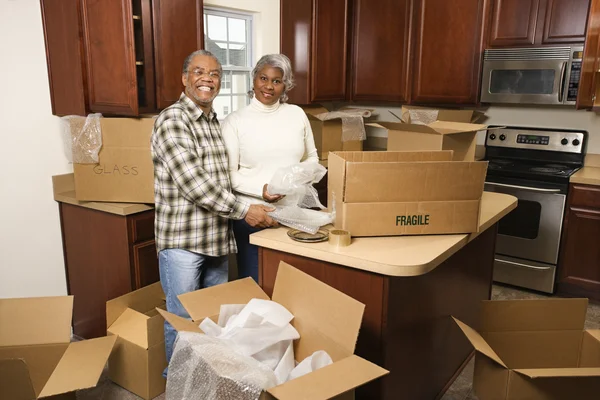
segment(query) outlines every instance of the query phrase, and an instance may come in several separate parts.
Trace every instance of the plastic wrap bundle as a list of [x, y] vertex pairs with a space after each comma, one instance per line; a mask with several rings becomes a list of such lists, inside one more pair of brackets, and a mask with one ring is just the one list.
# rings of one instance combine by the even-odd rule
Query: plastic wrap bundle
[[434, 122], [438, 120], [438, 116], [439, 110], [435, 109], [407, 109], [403, 110], [402, 121], [407, 122], [414, 124], [426, 125]]
[[95, 114], [89, 114], [86, 118], [78, 116], [66, 116], [61, 118], [63, 129], [63, 139], [66, 155], [69, 161], [73, 163], [88, 164], [94, 164], [98, 162], [98, 155], [102, 145], [101, 127], [100, 122], [101, 114], [97, 113]]
[[370, 110], [356, 109], [348, 109], [346, 110], [330, 112], [315, 115], [315, 117], [323, 121], [334, 119], [342, 119], [342, 142], [362, 140], [366, 140], [366, 133], [363, 118], [369, 118], [371, 114]]
[[166, 400], [200, 399], [205, 400], [257, 400], [264, 389], [276, 386], [277, 382], [273, 371], [265, 365], [251, 357], [243, 355], [228, 347], [226, 341], [198, 333], [188, 332], [179, 332], [177, 338], [174, 350], [169, 366], [166, 390]]
[[286, 196], [275, 204], [276, 209], [268, 214], [283, 225], [313, 234], [317, 232], [319, 228], [332, 222], [334, 218], [333, 214], [308, 209], [313, 208], [326, 209], [319, 200], [317, 190], [311, 185], [320, 181], [327, 172], [326, 168], [317, 163], [299, 163], [277, 170], [267, 187], [267, 191], [271, 194], [285, 195]]

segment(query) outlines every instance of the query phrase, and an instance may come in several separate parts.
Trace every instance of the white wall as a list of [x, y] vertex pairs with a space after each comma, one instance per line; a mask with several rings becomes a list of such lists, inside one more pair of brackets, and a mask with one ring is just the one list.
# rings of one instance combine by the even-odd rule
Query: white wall
[[246, 12], [251, 12], [254, 16], [253, 61], [255, 64], [262, 55], [280, 52], [280, 0], [205, 0], [203, 5], [224, 8]]
[[11, 297], [66, 295], [66, 286], [58, 210], [58, 205], [53, 199], [51, 176], [72, 171], [64, 155], [58, 117], [52, 116], [41, 17], [40, 2], [35, 0], [1, 0], [0, 5], [0, 46], [2, 56], [0, 66], [0, 134], [2, 138], [0, 149], [0, 184], [2, 188], [0, 203], [0, 298]]

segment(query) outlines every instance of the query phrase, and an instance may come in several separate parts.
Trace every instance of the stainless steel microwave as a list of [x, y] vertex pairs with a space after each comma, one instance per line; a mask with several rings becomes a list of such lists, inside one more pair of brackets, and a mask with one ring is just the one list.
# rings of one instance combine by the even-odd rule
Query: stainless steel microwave
[[575, 105], [578, 91], [583, 53], [583, 46], [565, 47], [525, 48], [490, 49], [485, 50], [484, 55], [481, 95], [481, 102], [488, 103], [534, 104], [557, 105]]

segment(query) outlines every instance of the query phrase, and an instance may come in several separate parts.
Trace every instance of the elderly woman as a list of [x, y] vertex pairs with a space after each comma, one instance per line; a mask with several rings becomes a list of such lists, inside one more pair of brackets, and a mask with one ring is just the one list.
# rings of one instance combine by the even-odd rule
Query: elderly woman
[[[319, 162], [310, 124], [303, 110], [297, 106], [285, 103], [288, 98], [287, 93], [294, 85], [290, 60], [283, 54], [270, 54], [262, 57], [252, 71], [253, 87], [249, 94], [251, 101], [249, 105], [229, 115], [223, 123], [222, 132], [228, 153], [230, 174], [233, 191], [242, 199], [251, 204], [277, 202], [282, 196], [267, 193], [267, 185], [277, 169], [301, 162]], [[249, 235], [261, 229], [251, 227], [242, 220], [233, 222], [233, 228], [238, 248], [237, 260], [239, 277], [253, 277], [258, 283], [258, 248], [249, 243]]]

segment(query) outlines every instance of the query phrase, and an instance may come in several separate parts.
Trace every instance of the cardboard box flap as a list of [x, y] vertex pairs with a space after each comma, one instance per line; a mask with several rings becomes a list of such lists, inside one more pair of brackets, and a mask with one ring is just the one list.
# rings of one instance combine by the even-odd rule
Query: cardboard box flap
[[54, 297], [20, 298], [0, 299], [0, 346], [11, 346], [58, 343], [68, 343], [70, 339], [70, 333], [73, 305], [73, 296], [56, 296]]
[[71, 343], [65, 352], [48, 381], [40, 393], [39, 397], [45, 397], [92, 387], [96, 386], [117, 339], [117, 336], [108, 336]]
[[600, 330], [589, 330], [583, 332], [581, 347], [579, 354], [579, 358], [578, 367], [600, 367]]
[[302, 107], [301, 107], [305, 113], [309, 116], [313, 116], [328, 112], [330, 111], [321, 106], [316, 107], [304, 106]]
[[471, 132], [475, 132], [488, 129], [487, 125], [458, 122], [444, 121], [436, 121], [428, 125], [428, 126], [438, 133], [443, 135], [452, 134]]
[[119, 336], [147, 350], [149, 346], [148, 337], [148, 329], [147, 331], [149, 317], [128, 307], [121, 315], [106, 331]]
[[244, 278], [215, 286], [179, 295], [178, 297], [184, 307], [194, 321], [200, 321], [203, 319], [220, 313], [220, 308], [221, 304], [247, 304], [252, 298], [257, 298], [269, 300], [269, 298], [252, 278]]
[[503, 367], [508, 368], [500, 358], [478, 332], [454, 317], [452, 317], [459, 327], [476, 350], [483, 354]]
[[[333, 340], [349, 356], [354, 353], [365, 305], [356, 300], [282, 261], [281, 260], [278, 270], [274, 287], [272, 300], [286, 307], [295, 317], [292, 323], [299, 333], [301, 338], [300, 343], [311, 343], [311, 346], [303, 346], [297, 348], [296, 360], [301, 360], [318, 350], [326, 350], [327, 340], [319, 340], [320, 335]], [[302, 324], [295, 324], [298, 320]]]
[[402, 162], [440, 161], [451, 161], [453, 156], [453, 150], [441, 150], [439, 151], [367, 151], [345, 152], [334, 152], [334, 154], [348, 162], [366, 162], [371, 163]]
[[485, 114], [479, 111], [471, 110], [445, 109], [439, 109], [415, 106], [402, 106], [400, 117], [391, 111], [390, 112], [392, 115], [406, 123], [411, 123], [411, 114], [416, 116], [418, 118], [424, 114], [425, 119], [435, 118], [436, 120], [460, 122], [473, 122], [478, 120]]
[[188, 319], [173, 314], [161, 309], [156, 309], [164, 318], [168, 322], [172, 325], [175, 330], [180, 331], [187, 331], [192, 332], [203, 333], [202, 331], [196, 323]]
[[107, 301], [106, 306], [107, 327], [110, 327], [121, 315], [128, 307], [139, 312], [145, 313], [158, 307], [164, 303], [164, 295], [160, 281], [155, 283], [144, 287], [111, 300]]
[[37, 397], [31, 380], [28, 367], [25, 361], [21, 359], [0, 359], [0, 399], [27, 400], [35, 399]]
[[270, 389], [266, 391], [278, 399], [285, 400], [324, 399], [329, 399], [376, 379], [389, 373], [390, 372], [374, 364], [355, 355], [353, 355], [344, 359], [305, 375]]
[[585, 331], [592, 336], [597, 340], [600, 342], [600, 329], [589, 329]]
[[572, 299], [515, 300], [483, 301], [480, 312], [481, 332], [526, 331], [571, 330], [583, 330], [585, 321], [588, 299]]
[[600, 377], [600, 368], [546, 368], [542, 369], [514, 369], [514, 371], [531, 378], [541, 378], [564, 377]]
[[150, 148], [150, 140], [155, 120], [155, 118], [101, 118], [102, 142], [102, 147]]

